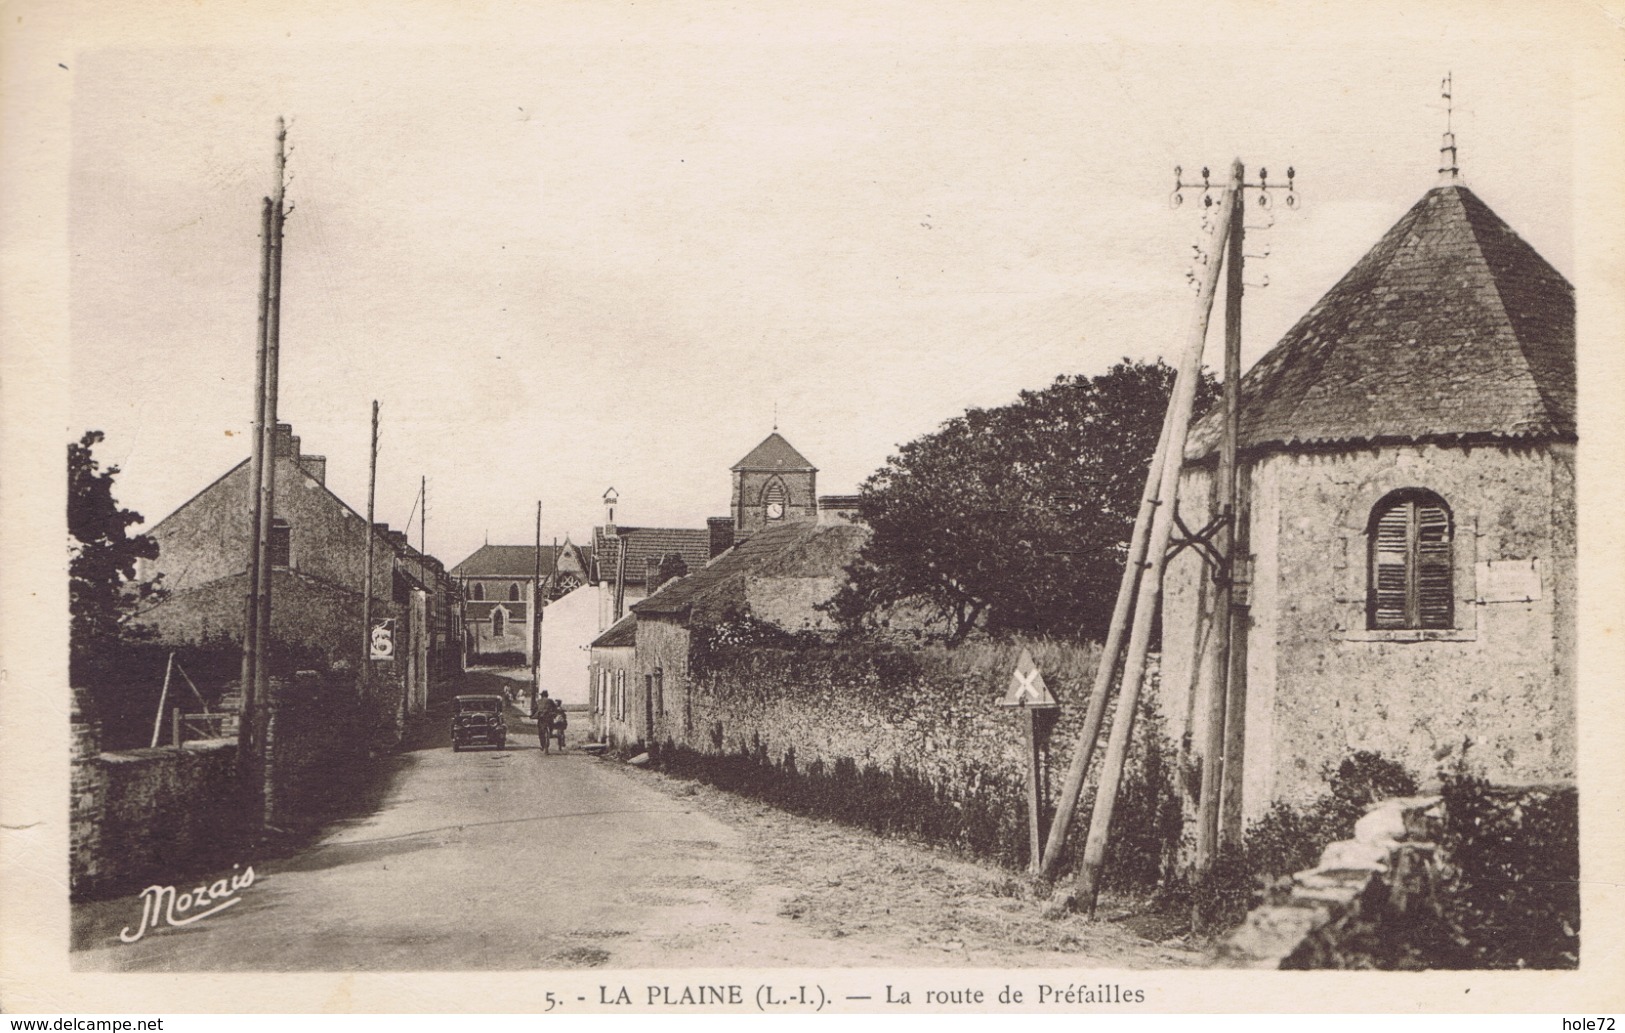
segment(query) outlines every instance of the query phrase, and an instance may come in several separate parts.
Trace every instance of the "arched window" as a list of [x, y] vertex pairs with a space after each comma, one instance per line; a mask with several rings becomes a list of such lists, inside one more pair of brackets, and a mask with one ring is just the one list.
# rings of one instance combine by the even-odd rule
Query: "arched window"
[[1372, 510], [1367, 530], [1369, 544], [1368, 629], [1447, 629], [1453, 627], [1453, 580], [1452, 557], [1453, 521], [1449, 507], [1437, 494], [1413, 487], [1388, 494]]
[[483, 601], [485, 598], [485, 593], [483, 583], [476, 582], [473, 587], [472, 599], [476, 601]]
[[510, 584], [508, 595], [508, 601], [516, 602], [520, 600], [520, 589], [517, 583]]
[[764, 486], [761, 496], [761, 502], [767, 517], [774, 520], [780, 519], [784, 514], [789, 501], [788, 492], [781, 478], [774, 477]]
[[500, 638], [504, 636], [506, 631], [506, 612], [499, 607], [492, 612], [492, 635], [496, 638]]

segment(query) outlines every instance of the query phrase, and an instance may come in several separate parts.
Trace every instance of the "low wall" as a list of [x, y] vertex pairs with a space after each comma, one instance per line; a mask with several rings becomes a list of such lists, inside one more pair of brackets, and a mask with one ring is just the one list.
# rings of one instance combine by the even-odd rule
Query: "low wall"
[[[661, 765], [761, 796], [792, 809], [949, 844], [1015, 867], [1028, 863], [1026, 714], [999, 706], [1023, 645], [978, 643], [954, 649], [826, 648], [741, 650], [707, 658], [690, 668], [684, 711], [662, 727]], [[1114, 825], [1112, 881], [1154, 883], [1178, 839], [1179, 815], [1159, 725], [1147, 703], [1155, 696], [1154, 668]], [[1054, 722], [1043, 796], [1046, 827], [1081, 726], [1098, 650], [1091, 646], [1035, 641], [1027, 644], [1063, 708], [1039, 719]], [[1105, 751], [1103, 735], [1094, 765]]]
[[[251, 831], [245, 827], [235, 739], [214, 739], [149, 749], [101, 752], [97, 720], [87, 692], [74, 690], [70, 798], [70, 888], [76, 896], [121, 888], [139, 880], [178, 876], [210, 861], [234, 861], [229, 852]], [[265, 822], [275, 829], [309, 828], [352, 805], [371, 756], [399, 740], [399, 686], [383, 680], [376, 695], [358, 687], [349, 673], [324, 677], [304, 672], [287, 681], [272, 679], [271, 703], [264, 712], [267, 760], [264, 772]]]
[[1296, 874], [1219, 945], [1214, 958], [1219, 966], [1264, 969], [1355, 968], [1401, 969], [1570, 968], [1578, 966], [1579, 928], [1577, 796], [1572, 784], [1497, 788], [1478, 780], [1452, 779], [1437, 796], [1390, 799], [1373, 807], [1356, 825], [1354, 838], [1327, 845], [1318, 866]]
[[76, 895], [168, 872], [179, 872], [197, 864], [200, 857], [235, 839], [239, 802], [235, 774], [237, 747], [235, 740], [208, 740], [186, 744], [182, 749], [162, 748], [100, 753], [93, 714], [86, 713], [76, 700], [73, 717], [70, 817], [70, 890]]

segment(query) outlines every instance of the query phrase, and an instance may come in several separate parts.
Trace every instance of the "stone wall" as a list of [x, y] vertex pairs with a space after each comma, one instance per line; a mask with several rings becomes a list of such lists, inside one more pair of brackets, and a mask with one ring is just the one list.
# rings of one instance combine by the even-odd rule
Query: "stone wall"
[[[204, 740], [173, 747], [102, 752], [94, 714], [81, 707], [86, 695], [76, 690], [73, 718], [70, 812], [70, 887], [75, 894], [93, 893], [167, 875], [178, 877], [208, 860], [232, 861], [228, 854], [244, 833], [235, 738]], [[268, 760], [265, 773], [266, 824], [283, 829], [310, 826], [347, 804], [373, 749], [389, 745], [400, 710], [399, 681], [380, 681], [373, 692], [358, 690], [349, 673], [337, 673], [325, 679], [307, 671], [289, 680], [273, 679], [270, 705], [264, 710]]]
[[846, 581], [846, 577], [769, 577], [746, 575], [744, 584], [745, 610], [754, 617], [790, 631], [834, 631], [836, 624], [833, 615], [816, 608], [832, 598]]
[[[672, 671], [686, 638], [672, 625], [649, 642], [665, 662], [667, 712], [656, 739], [678, 755], [677, 767], [695, 773], [741, 771], [746, 782], [772, 780], [789, 805], [944, 842], [1015, 865], [1028, 861], [1024, 713], [999, 706], [1021, 645], [977, 643], [953, 650], [847, 649], [742, 649], [695, 662], [674, 697]], [[1137, 852], [1152, 880], [1178, 834], [1179, 818], [1159, 726], [1139, 725], [1113, 843], [1120, 857]], [[1063, 704], [1055, 719], [1046, 775], [1045, 814], [1051, 813], [1082, 719], [1098, 650], [1093, 647], [1039, 641], [1029, 644], [1051, 690]], [[666, 622], [639, 621], [640, 653], [653, 626]], [[1154, 663], [1148, 697], [1156, 695]], [[1158, 750], [1146, 750], [1147, 737], [1157, 741]]]
[[1327, 845], [1317, 868], [1298, 873], [1276, 898], [1251, 912], [1243, 923], [1217, 946], [1214, 958], [1223, 967], [1264, 969], [1333, 967], [1346, 942], [1367, 931], [1360, 927], [1413, 917], [1432, 907], [1437, 869], [1435, 851], [1439, 797], [1392, 798], [1377, 805], [1357, 823], [1353, 839]]
[[[1377, 751], [1423, 775], [1460, 761], [1464, 746], [1473, 769], [1493, 780], [1510, 783], [1573, 777], [1575, 749], [1574, 607], [1575, 595], [1572, 449], [1567, 446], [1521, 448], [1406, 446], [1320, 454], [1274, 454], [1255, 461], [1248, 470], [1251, 548], [1245, 813], [1258, 819], [1275, 799], [1303, 804], [1322, 790], [1321, 769], [1358, 749]], [[1371, 631], [1366, 629], [1367, 521], [1373, 506], [1390, 491], [1422, 487], [1444, 498], [1453, 513], [1454, 628], [1428, 631]], [[1192, 549], [1170, 564], [1164, 625], [1168, 721], [1200, 745], [1206, 707], [1189, 692], [1200, 648], [1197, 615], [1204, 574]], [[1499, 599], [1482, 584], [1490, 562], [1531, 564], [1539, 583], [1529, 599]], [[1181, 510], [1191, 527], [1204, 522], [1209, 471], [1195, 468], [1182, 485]]]
[[235, 740], [206, 740], [174, 748], [146, 749], [100, 753], [94, 716], [75, 706], [73, 716], [70, 816], [70, 890], [76, 895], [170, 873], [178, 875], [234, 838], [239, 807], [235, 772], [237, 748]]
[[1317, 867], [1298, 873], [1279, 887], [1216, 947], [1214, 959], [1219, 966], [1256, 969], [1371, 968], [1389, 969], [1570, 968], [1579, 965], [1579, 853], [1576, 791], [1572, 784], [1495, 788], [1478, 779], [1450, 778], [1439, 795], [1390, 799], [1373, 806], [1356, 824], [1353, 838], [1326, 846]]
[[392, 729], [399, 722], [400, 706], [385, 703], [382, 713], [368, 713], [369, 698], [349, 680], [324, 679], [311, 672], [301, 672], [292, 679], [274, 687], [267, 715], [265, 738], [268, 760], [265, 774], [266, 822], [276, 827], [306, 824], [320, 816], [352, 783], [380, 732]]

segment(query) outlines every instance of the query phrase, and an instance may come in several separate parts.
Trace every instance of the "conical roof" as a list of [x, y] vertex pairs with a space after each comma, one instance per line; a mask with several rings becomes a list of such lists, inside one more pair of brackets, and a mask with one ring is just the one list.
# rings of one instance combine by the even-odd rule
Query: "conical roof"
[[816, 471], [815, 467], [792, 446], [775, 430], [748, 454], [731, 468], [734, 472], [744, 470], [782, 472], [796, 471], [801, 472]]
[[[1474, 194], [1458, 184], [1431, 189], [1241, 380], [1240, 449], [1384, 441], [1574, 438], [1575, 430], [1574, 288]], [[1186, 455], [1198, 459], [1218, 449], [1222, 413], [1214, 411], [1193, 427]]]

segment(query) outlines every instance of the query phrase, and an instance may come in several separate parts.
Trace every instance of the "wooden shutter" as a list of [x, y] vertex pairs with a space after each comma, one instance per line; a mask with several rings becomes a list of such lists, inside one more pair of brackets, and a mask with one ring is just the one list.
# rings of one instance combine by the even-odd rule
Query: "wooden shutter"
[[1373, 532], [1369, 611], [1371, 627], [1379, 629], [1407, 628], [1408, 577], [1411, 534], [1411, 506], [1399, 502], [1380, 514]]
[[1453, 591], [1450, 514], [1438, 500], [1422, 498], [1397, 500], [1378, 512], [1372, 528], [1368, 624], [1373, 629], [1443, 629], [1453, 627]]
[[1453, 600], [1450, 516], [1441, 504], [1415, 503], [1417, 534], [1415, 577], [1415, 595], [1417, 603], [1416, 626], [1430, 629], [1451, 628], [1453, 623]]

